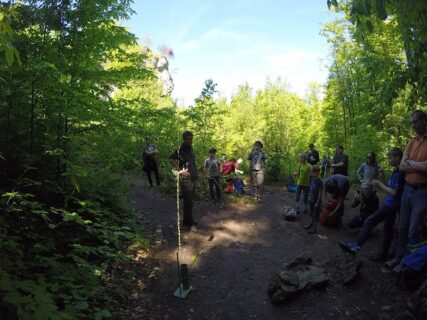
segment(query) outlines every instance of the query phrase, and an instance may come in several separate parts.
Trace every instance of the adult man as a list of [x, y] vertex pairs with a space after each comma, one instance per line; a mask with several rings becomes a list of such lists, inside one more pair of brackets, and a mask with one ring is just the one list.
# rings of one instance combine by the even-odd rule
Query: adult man
[[195, 189], [195, 183], [197, 179], [197, 171], [195, 155], [192, 147], [193, 139], [193, 133], [189, 131], [186, 131], [182, 134], [183, 142], [179, 148], [170, 157], [170, 162], [172, 166], [180, 172], [180, 188], [183, 199], [183, 229], [190, 230], [193, 226], [197, 225], [194, 220], [192, 212], [193, 206], [193, 200]]
[[333, 158], [332, 164], [331, 166], [333, 170], [333, 174], [340, 174], [346, 176], [348, 176], [348, 157], [344, 152], [344, 148], [341, 144], [336, 147], [336, 152]]
[[403, 190], [398, 226], [398, 244], [395, 259], [388, 262], [387, 267], [393, 267], [398, 265], [407, 252], [407, 249], [415, 246], [422, 242], [422, 232], [425, 227], [425, 220], [427, 216], [427, 114], [421, 110], [417, 110], [412, 113], [410, 120], [411, 124], [416, 136], [409, 141], [405, 149], [400, 165], [400, 170], [406, 172], [405, 180], [406, 184]]
[[161, 184], [160, 183], [158, 166], [155, 157], [158, 152], [157, 148], [156, 148], [155, 144], [151, 143], [150, 142], [150, 138], [146, 136], [146, 143], [143, 148], [143, 163], [144, 161], [143, 171], [146, 172], [146, 173], [150, 187], [154, 186], [153, 185], [152, 177], [151, 176], [151, 172], [154, 171], [154, 173], [157, 185]]
[[359, 214], [349, 221], [349, 228], [358, 228], [362, 227], [366, 219], [379, 208], [379, 200], [373, 189], [373, 186], [371, 182], [367, 181], [362, 185], [361, 192], [357, 192], [351, 204], [353, 208], [357, 207], [360, 203], [360, 209]]
[[307, 162], [311, 165], [317, 165], [320, 160], [318, 151], [315, 148], [314, 144], [310, 142], [309, 149], [307, 152], [307, 158], [308, 156]]

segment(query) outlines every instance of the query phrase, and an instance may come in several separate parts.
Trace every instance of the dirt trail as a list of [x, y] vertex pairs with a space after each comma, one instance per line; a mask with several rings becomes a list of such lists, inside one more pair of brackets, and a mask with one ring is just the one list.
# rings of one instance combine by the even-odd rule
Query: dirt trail
[[[292, 260], [295, 256], [305, 253], [313, 257], [316, 262], [322, 262], [340, 253], [337, 244], [339, 240], [354, 240], [354, 234], [345, 227], [339, 230], [320, 227], [317, 235], [307, 235], [302, 226], [311, 219], [304, 215], [297, 222], [287, 222], [282, 218], [283, 206], [292, 204], [292, 195], [277, 187], [269, 187], [262, 204], [227, 204], [221, 209], [205, 203], [196, 203], [193, 214], [198, 222], [198, 232], [184, 232], [182, 250], [180, 256], [181, 262], [190, 265], [190, 280], [193, 290], [184, 301], [171, 295], [177, 287], [177, 268], [176, 261], [177, 243], [176, 220], [176, 204], [174, 199], [163, 198], [142, 185], [136, 185], [134, 192], [134, 210], [144, 217], [147, 229], [152, 232], [155, 245], [137, 261], [128, 264], [121, 272], [127, 288], [127, 308], [122, 319], [274, 319], [394, 319], [404, 307], [406, 300], [401, 288], [395, 285], [395, 279], [378, 264], [370, 261], [368, 257], [374, 253], [381, 236], [380, 228], [376, 229], [367, 244], [359, 254], [364, 264], [362, 268], [360, 280], [348, 288], [330, 286], [326, 289], [307, 293], [284, 305], [277, 306], [270, 303], [266, 291], [268, 280], [274, 272], [278, 271], [282, 263]], [[357, 212], [347, 205], [344, 223]]]

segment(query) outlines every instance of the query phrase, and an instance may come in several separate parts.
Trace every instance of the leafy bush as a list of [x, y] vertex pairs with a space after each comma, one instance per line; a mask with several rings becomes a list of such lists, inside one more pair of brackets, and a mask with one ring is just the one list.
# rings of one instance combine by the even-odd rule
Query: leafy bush
[[[34, 194], [14, 191], [3, 193], [0, 203], [0, 266], [0, 295], [4, 298], [0, 303], [0, 319], [102, 319], [110, 317], [113, 313], [104, 306], [115, 304], [103, 287], [103, 278], [109, 265], [114, 261], [127, 259], [126, 247], [134, 241], [147, 244], [146, 240], [137, 236], [136, 222], [130, 211], [113, 210], [100, 201], [84, 200], [73, 197], [68, 197], [66, 206], [56, 206], [39, 202]], [[56, 197], [64, 195], [56, 194]]]

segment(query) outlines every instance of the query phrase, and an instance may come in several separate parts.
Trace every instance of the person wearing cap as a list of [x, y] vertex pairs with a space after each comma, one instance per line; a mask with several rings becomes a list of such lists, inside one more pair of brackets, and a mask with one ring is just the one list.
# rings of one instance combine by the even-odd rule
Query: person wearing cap
[[309, 144], [309, 149], [307, 152], [307, 161], [311, 166], [316, 165], [319, 163], [320, 159], [318, 151], [315, 148], [314, 144], [312, 143]]
[[251, 176], [252, 185], [254, 189], [256, 201], [257, 200], [261, 201], [262, 196], [265, 173], [264, 174], [265, 161], [267, 157], [266, 151], [262, 150], [263, 146], [262, 141], [257, 141], [254, 143], [254, 147], [252, 151], [248, 156], [248, 160], [251, 162], [249, 167]]
[[331, 166], [333, 171], [332, 174], [334, 175], [338, 174], [346, 176], [348, 176], [348, 157], [344, 152], [344, 148], [341, 144], [336, 147], [336, 152], [333, 158], [333, 160]]
[[204, 164], [204, 168], [205, 174], [208, 179], [210, 195], [211, 199], [214, 203], [220, 202], [221, 197], [220, 182], [221, 162], [216, 156], [217, 149], [213, 148], [209, 148], [209, 157], [205, 160]]

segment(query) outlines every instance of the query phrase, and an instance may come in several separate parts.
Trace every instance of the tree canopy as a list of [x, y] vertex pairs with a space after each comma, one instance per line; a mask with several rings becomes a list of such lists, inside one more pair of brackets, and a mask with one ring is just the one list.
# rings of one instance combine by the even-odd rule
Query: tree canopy
[[[406, 1], [390, 0], [349, 0], [324, 2], [333, 10], [343, 12], [343, 17], [324, 25], [321, 31], [330, 45], [329, 76], [326, 84], [311, 83], [303, 97], [293, 93], [281, 78], [266, 82], [263, 89], [255, 90], [247, 83], [242, 84], [230, 99], [216, 97], [218, 85], [213, 78], [200, 85], [200, 95], [191, 106], [179, 106], [169, 94], [165, 94], [152, 62], [159, 54], [137, 42], [137, 37], [119, 23], [133, 15], [130, 0], [74, 0], [38, 1], [0, 2], [0, 202], [0, 318], [39, 319], [104, 319], [114, 314], [114, 293], [104, 290], [113, 262], [127, 259], [130, 248], [149, 244], [135, 214], [128, 206], [129, 185], [127, 177], [141, 174], [142, 145], [148, 136], [159, 148], [158, 158], [163, 179], [162, 193], [174, 193], [174, 185], [168, 162], [169, 155], [180, 143], [183, 130], [192, 130], [195, 135], [195, 148], [200, 171], [209, 148], [214, 147], [231, 157], [246, 159], [255, 140], [262, 140], [269, 155], [267, 163], [267, 180], [281, 183], [297, 166], [297, 154], [307, 151], [309, 143], [314, 143], [322, 156], [331, 157], [337, 144], [343, 144], [350, 157], [350, 173], [351, 177], [367, 152], [374, 150], [383, 162], [389, 146], [403, 147], [410, 136], [409, 115], [415, 109], [427, 109], [427, 3], [423, 0]], [[204, 198], [204, 186], [198, 189], [198, 196]]]

